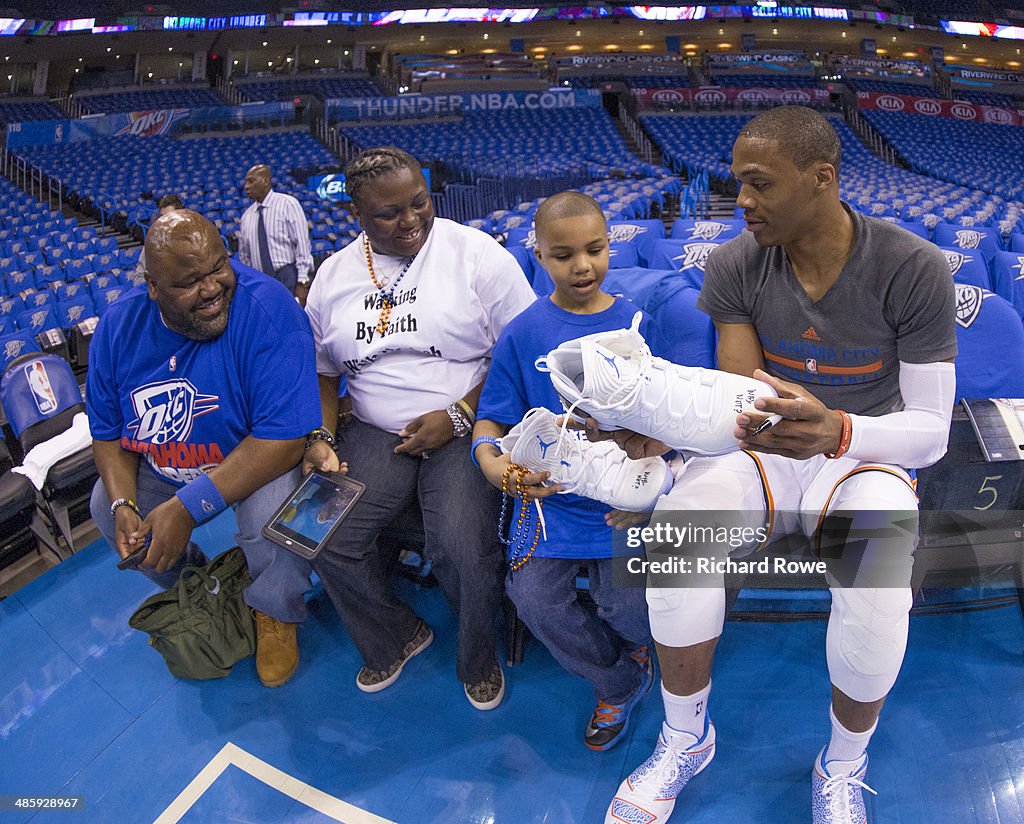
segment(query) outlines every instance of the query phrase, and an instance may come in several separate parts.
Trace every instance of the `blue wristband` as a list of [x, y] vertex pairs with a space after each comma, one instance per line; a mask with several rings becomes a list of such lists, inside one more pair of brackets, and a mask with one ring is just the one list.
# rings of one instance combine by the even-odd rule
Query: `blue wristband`
[[208, 521], [227, 508], [227, 504], [211, 478], [207, 474], [202, 473], [175, 493], [178, 498], [189, 513], [197, 525]]
[[480, 465], [475, 455], [476, 448], [480, 445], [485, 443], [493, 445], [500, 450], [501, 448], [501, 443], [499, 439], [489, 436], [481, 436], [474, 439], [471, 445], [471, 459], [474, 465], [480, 469]]

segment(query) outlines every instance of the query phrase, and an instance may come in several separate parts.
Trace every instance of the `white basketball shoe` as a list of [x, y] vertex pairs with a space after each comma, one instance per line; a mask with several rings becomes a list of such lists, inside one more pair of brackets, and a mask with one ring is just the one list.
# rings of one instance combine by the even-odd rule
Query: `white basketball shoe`
[[534, 408], [500, 440], [502, 451], [510, 454], [511, 461], [535, 471], [551, 473], [548, 484], [561, 484], [563, 493], [573, 493], [625, 511], [651, 511], [659, 496], [671, 488], [673, 481], [667, 462], [659, 457], [633, 461], [612, 441], [590, 442], [579, 431], [569, 430], [558, 424], [556, 414], [545, 408]]
[[679, 794], [692, 778], [701, 772], [709, 765], [715, 754], [715, 727], [706, 720], [704, 734], [699, 740], [693, 735], [672, 730], [664, 723], [653, 754], [622, 782], [606, 813], [604, 824], [666, 824], [670, 818]]
[[711, 369], [681, 366], [653, 356], [638, 330], [642, 314], [637, 313], [630, 328], [586, 336], [564, 343], [536, 362], [538, 370], [549, 372], [553, 385], [574, 418], [583, 422], [583, 415], [593, 417], [604, 430], [627, 429], [659, 440], [680, 451], [709, 456], [722, 455], [739, 449], [733, 433], [736, 415], [745, 412], [764, 415], [753, 406], [757, 397], [776, 397], [774, 389], [763, 381]]

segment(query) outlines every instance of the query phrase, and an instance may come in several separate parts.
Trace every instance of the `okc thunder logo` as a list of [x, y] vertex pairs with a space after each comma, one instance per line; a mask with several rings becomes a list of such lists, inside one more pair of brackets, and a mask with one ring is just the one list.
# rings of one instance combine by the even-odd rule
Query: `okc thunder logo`
[[646, 231], [645, 227], [634, 225], [624, 224], [609, 226], [609, 242], [630, 242], [638, 235]]
[[956, 244], [961, 248], [977, 249], [983, 237], [980, 232], [972, 230], [958, 230], [956, 233]]
[[724, 224], [720, 222], [710, 221], [695, 221], [694, 226], [691, 231], [690, 237], [709, 241], [714, 240], [722, 234], [728, 227]]
[[218, 409], [217, 396], [201, 395], [189, 380], [179, 379], [149, 384], [138, 388], [131, 393], [131, 401], [137, 418], [127, 425], [128, 431], [133, 431], [135, 439], [156, 444], [185, 441], [191, 433], [195, 418]]
[[8, 359], [13, 359], [20, 356], [26, 345], [24, 340], [20, 339], [16, 339], [5, 342], [4, 349], [4, 356]]
[[511, 216], [506, 219], [506, 228], [518, 228], [524, 221], [526, 217], [519, 215], [515, 216]]
[[34, 328], [41, 328], [45, 322], [48, 313], [47, 310], [37, 311], [31, 314], [30, 325]]
[[964, 263], [973, 260], [973, 259], [959, 252], [947, 250], [943, 250], [952, 275], [955, 276]]
[[84, 308], [83, 306], [71, 306], [69, 308], [67, 318], [72, 322], [77, 322], [81, 318]]
[[713, 249], [717, 248], [718, 244], [712, 243], [691, 243], [683, 245], [683, 254], [672, 258], [673, 262], [680, 261], [677, 269], [681, 271], [688, 268], [695, 267], [704, 273], [706, 262], [710, 253]]
[[956, 284], [956, 323], [963, 328], [969, 328], [977, 319], [980, 313], [983, 301], [986, 296], [984, 290], [979, 287], [965, 284]]
[[1014, 280], [1024, 280], [1024, 256], [1018, 256], [1017, 261], [1016, 270], [1018, 271], [1018, 275]]

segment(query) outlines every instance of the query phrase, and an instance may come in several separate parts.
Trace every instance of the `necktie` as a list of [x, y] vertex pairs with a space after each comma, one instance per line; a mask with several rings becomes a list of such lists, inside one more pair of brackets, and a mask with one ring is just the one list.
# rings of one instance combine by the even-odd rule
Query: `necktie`
[[261, 271], [273, 277], [275, 272], [271, 259], [268, 236], [266, 230], [264, 219], [264, 204], [258, 205], [258, 234], [259, 256], [259, 267]]

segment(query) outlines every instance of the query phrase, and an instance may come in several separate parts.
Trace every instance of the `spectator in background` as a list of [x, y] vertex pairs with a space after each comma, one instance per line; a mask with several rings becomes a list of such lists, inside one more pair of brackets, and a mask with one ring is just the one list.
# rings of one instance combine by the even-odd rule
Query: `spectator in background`
[[[177, 194], [169, 194], [160, 198], [157, 204], [159, 212], [158, 217], [162, 216], [171, 211], [184, 208], [184, 204]], [[131, 278], [134, 285], [142, 282], [146, 271], [145, 248], [143, 248], [136, 267]]]
[[297, 198], [272, 190], [270, 168], [265, 165], [256, 165], [249, 169], [244, 180], [245, 195], [254, 201], [241, 216], [239, 232], [239, 256], [242, 262], [279, 280], [304, 303], [313, 267], [309, 230], [305, 214]]

